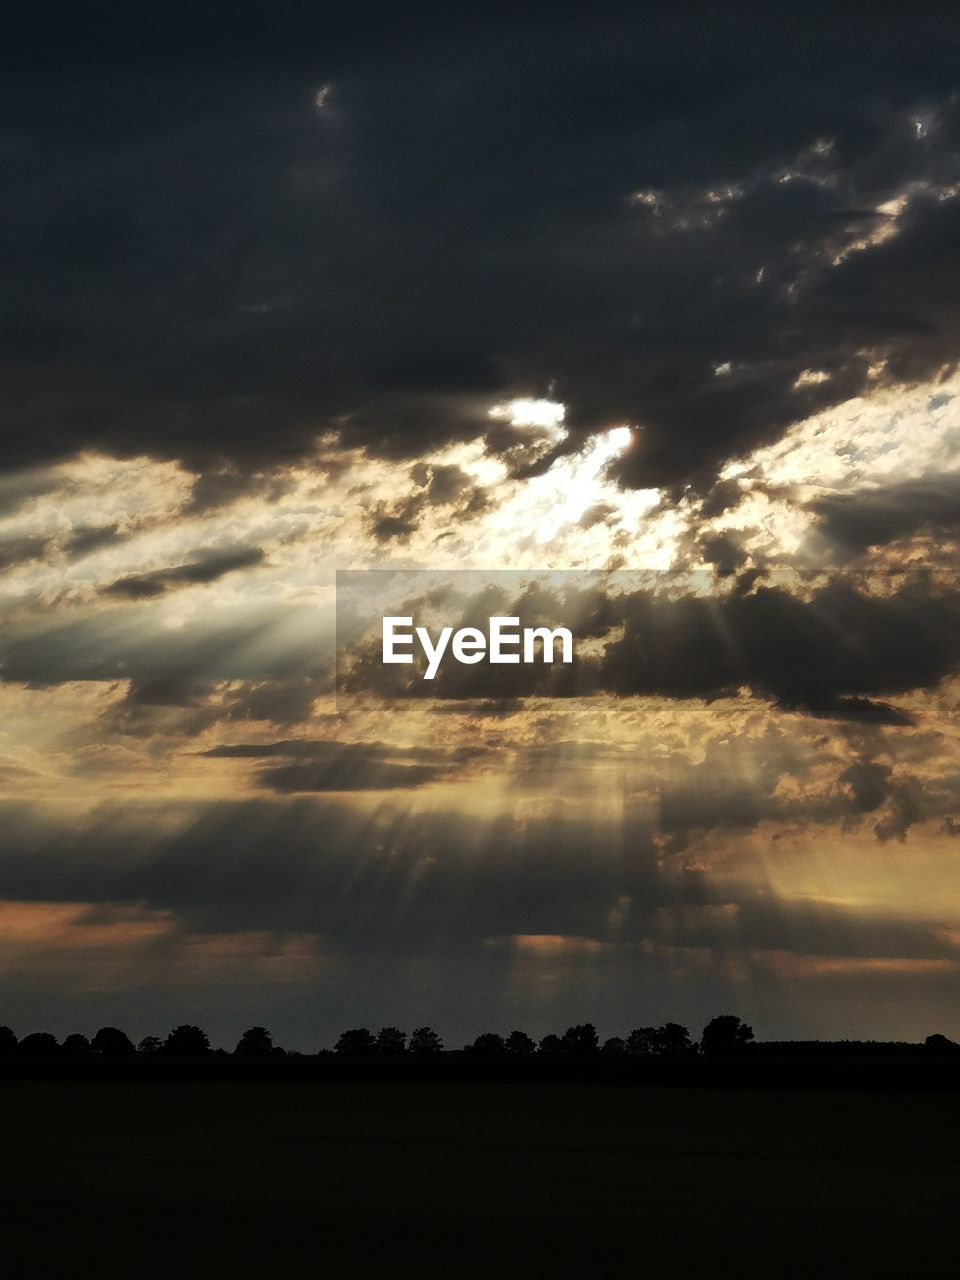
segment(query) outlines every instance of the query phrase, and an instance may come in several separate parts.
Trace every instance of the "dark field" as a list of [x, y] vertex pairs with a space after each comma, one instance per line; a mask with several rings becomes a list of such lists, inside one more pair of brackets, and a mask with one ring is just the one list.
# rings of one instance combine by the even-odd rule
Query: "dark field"
[[2, 1080], [4, 1260], [15, 1263], [9, 1274], [59, 1275], [92, 1260], [94, 1275], [260, 1275], [307, 1268], [315, 1276], [759, 1275], [956, 1276], [960, 1270], [957, 1221], [960, 1186], [960, 1096], [951, 1094], [472, 1083], [90, 1082]]

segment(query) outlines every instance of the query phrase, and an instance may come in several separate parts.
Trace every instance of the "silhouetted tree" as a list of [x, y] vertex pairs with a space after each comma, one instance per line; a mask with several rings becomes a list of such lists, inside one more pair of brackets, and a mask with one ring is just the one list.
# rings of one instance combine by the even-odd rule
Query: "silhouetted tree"
[[564, 1047], [560, 1037], [551, 1033], [543, 1037], [539, 1042], [538, 1051], [543, 1054], [548, 1055], [558, 1054], [564, 1052]]
[[658, 1035], [655, 1027], [641, 1027], [631, 1031], [627, 1037], [626, 1046], [627, 1052], [635, 1055], [648, 1056], [658, 1052]]
[[80, 1033], [72, 1033], [66, 1037], [62, 1045], [62, 1052], [71, 1055], [84, 1055], [91, 1053], [91, 1044], [88, 1038], [84, 1035]]
[[262, 1057], [270, 1056], [273, 1051], [273, 1043], [271, 1034], [263, 1026], [255, 1026], [244, 1032], [238, 1042], [234, 1052], [239, 1056]]
[[508, 1035], [505, 1046], [508, 1053], [524, 1056], [535, 1053], [537, 1046], [533, 1039], [523, 1031], [515, 1030]]
[[385, 1056], [396, 1056], [404, 1053], [406, 1046], [406, 1033], [394, 1027], [383, 1027], [378, 1033], [376, 1039], [376, 1049], [379, 1054]]
[[506, 1045], [503, 1037], [496, 1033], [483, 1033], [470, 1044], [465, 1046], [465, 1052], [477, 1055], [486, 1056], [500, 1055], [506, 1053]]
[[957, 1054], [960, 1050], [960, 1045], [941, 1034], [936, 1033], [926, 1037], [924, 1044], [925, 1049], [933, 1053], [948, 1054]]
[[55, 1036], [50, 1033], [39, 1032], [29, 1034], [20, 1041], [17, 1047], [19, 1053], [32, 1056], [44, 1056], [59, 1053], [59, 1046]]
[[158, 1036], [147, 1035], [137, 1044], [137, 1052], [141, 1054], [150, 1055], [160, 1053], [164, 1045]]
[[594, 1025], [589, 1023], [576, 1025], [567, 1029], [562, 1038], [562, 1047], [565, 1052], [579, 1054], [596, 1052], [599, 1046], [598, 1034]]
[[344, 1031], [336, 1043], [335, 1052], [342, 1055], [353, 1056], [362, 1056], [372, 1054], [376, 1047], [376, 1039], [366, 1027]]
[[437, 1054], [443, 1052], [443, 1043], [441, 1037], [430, 1027], [424, 1026], [414, 1030], [410, 1037], [409, 1046], [409, 1052], [418, 1056]]
[[667, 1023], [657, 1029], [656, 1036], [656, 1053], [667, 1056], [676, 1056], [692, 1054], [696, 1051], [687, 1029], [679, 1024]]
[[18, 1042], [15, 1034], [8, 1026], [2, 1025], [0, 1028], [0, 1055], [10, 1054], [16, 1051]]
[[107, 1056], [118, 1056], [135, 1053], [135, 1049], [133, 1044], [124, 1032], [114, 1027], [103, 1027], [96, 1032], [90, 1046], [93, 1052]]
[[626, 1042], [620, 1037], [615, 1036], [608, 1039], [603, 1043], [601, 1051], [606, 1054], [624, 1054], [626, 1051]]
[[719, 1015], [711, 1020], [704, 1028], [701, 1036], [700, 1047], [702, 1054], [727, 1054], [739, 1052], [754, 1039], [753, 1028], [744, 1023], [736, 1015]]
[[164, 1042], [163, 1053], [172, 1056], [202, 1056], [207, 1054], [210, 1048], [208, 1037], [200, 1027], [188, 1024], [182, 1024], [170, 1031]]

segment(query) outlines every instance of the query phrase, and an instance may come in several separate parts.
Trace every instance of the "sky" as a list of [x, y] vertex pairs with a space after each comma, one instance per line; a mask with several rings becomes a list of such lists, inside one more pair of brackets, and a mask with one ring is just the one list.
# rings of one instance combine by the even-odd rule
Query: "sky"
[[[501, 6], [210, 6], [16, 5], [0, 53], [0, 371], [0, 1019], [21, 1035], [123, 1026], [135, 1039], [195, 1021], [226, 1047], [257, 1022], [289, 1048], [315, 1052], [348, 1026], [435, 1026], [453, 1048], [487, 1030], [547, 1033], [589, 1019], [607, 1036], [672, 1019], [698, 1030], [719, 1012], [744, 1016], [762, 1038], [960, 1038], [960, 90], [960, 23], [941, 6]], [[478, 666], [416, 699], [336, 687], [336, 571], [513, 571], [527, 590], [540, 572], [577, 571], [590, 590], [570, 600], [595, 641], [589, 679], [574, 691], [512, 689]]]

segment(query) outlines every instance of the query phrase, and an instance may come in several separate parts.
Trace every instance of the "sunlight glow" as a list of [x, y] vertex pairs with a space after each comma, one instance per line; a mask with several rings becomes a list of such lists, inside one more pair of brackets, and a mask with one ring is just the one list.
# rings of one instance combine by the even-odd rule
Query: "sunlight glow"
[[519, 398], [514, 400], [497, 404], [489, 410], [489, 416], [494, 419], [508, 421], [515, 427], [536, 426], [550, 431], [558, 440], [564, 438], [566, 433], [563, 428], [566, 410], [564, 404], [546, 399]]

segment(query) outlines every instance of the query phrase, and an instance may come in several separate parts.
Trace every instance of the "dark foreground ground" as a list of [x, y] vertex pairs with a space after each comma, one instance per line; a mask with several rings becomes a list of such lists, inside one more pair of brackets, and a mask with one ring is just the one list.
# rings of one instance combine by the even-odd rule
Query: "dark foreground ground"
[[324, 1276], [690, 1276], [957, 1276], [960, 1272], [960, 1094], [871, 1091], [623, 1087], [606, 1085], [443, 1082], [38, 1081], [0, 1080], [0, 1203], [3, 1215], [0, 1267], [6, 1275]]

